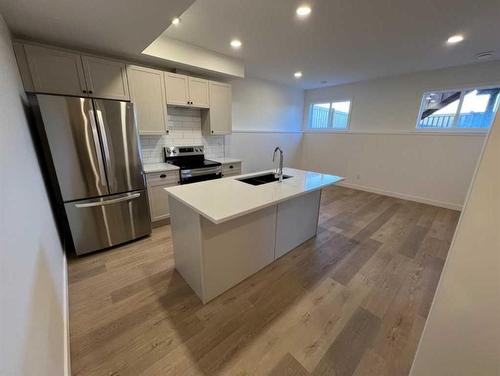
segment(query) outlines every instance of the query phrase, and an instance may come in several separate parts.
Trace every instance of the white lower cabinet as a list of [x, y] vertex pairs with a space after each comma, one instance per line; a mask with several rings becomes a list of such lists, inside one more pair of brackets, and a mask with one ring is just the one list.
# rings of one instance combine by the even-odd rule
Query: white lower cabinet
[[168, 195], [164, 188], [177, 185], [179, 180], [178, 171], [166, 171], [168, 172], [150, 173], [147, 174], [147, 181], [149, 201], [150, 208], [151, 220], [153, 222], [169, 218], [170, 214], [168, 199]]

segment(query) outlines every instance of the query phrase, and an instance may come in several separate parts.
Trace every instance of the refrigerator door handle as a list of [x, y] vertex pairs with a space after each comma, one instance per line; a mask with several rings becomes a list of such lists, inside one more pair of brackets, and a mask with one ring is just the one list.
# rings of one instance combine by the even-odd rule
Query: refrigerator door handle
[[99, 174], [102, 184], [106, 184], [106, 180], [104, 164], [102, 157], [102, 154], [99, 141], [99, 137], [95, 120], [94, 112], [93, 110], [89, 110], [89, 117], [93, 136], [94, 146], [96, 150], [96, 154], [98, 165]]
[[114, 176], [113, 166], [112, 166], [109, 148], [107, 136], [103, 118], [102, 113], [100, 110], [96, 110], [99, 129], [100, 131], [103, 143], [104, 154], [106, 159], [106, 163], [109, 170], [111, 176]]
[[139, 193], [134, 193], [127, 196], [106, 200], [94, 202], [87, 203], [75, 204], [76, 209], [77, 208], [84, 208], [102, 206], [109, 205], [125, 201], [128, 201], [139, 198], [142, 195]]

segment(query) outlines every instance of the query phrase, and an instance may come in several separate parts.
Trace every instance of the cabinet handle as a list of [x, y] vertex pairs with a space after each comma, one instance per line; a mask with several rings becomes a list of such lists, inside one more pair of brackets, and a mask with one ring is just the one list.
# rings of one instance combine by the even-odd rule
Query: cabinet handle
[[233, 165], [230, 165], [229, 168], [232, 169], [233, 169]]
[[91, 90], [89, 90], [89, 93], [92, 94], [94, 92]]
[[87, 91], [86, 90], [82, 90], [83, 93], [87, 93]]
[[161, 173], [160, 178], [164, 179], [162, 178], [166, 178], [166, 174], [162, 174]]

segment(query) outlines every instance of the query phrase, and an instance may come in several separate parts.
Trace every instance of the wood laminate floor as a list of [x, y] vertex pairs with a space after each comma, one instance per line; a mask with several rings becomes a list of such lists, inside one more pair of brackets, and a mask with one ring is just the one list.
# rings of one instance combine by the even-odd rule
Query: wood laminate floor
[[151, 237], [112, 250], [71, 260], [69, 264], [71, 357], [72, 375], [356, 375], [407, 375], [409, 371], [460, 212], [333, 186], [323, 191], [318, 235], [208, 304], [204, 306], [174, 268], [170, 226], [155, 228]]

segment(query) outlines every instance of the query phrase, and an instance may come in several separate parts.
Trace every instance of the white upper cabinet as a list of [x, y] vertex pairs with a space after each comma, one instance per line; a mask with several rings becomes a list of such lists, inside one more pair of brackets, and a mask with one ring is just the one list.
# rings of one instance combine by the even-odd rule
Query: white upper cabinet
[[224, 83], [212, 81], [209, 81], [210, 110], [202, 113], [202, 124], [204, 132], [214, 135], [219, 135], [230, 134], [232, 131], [232, 94], [231, 85]]
[[166, 90], [167, 96], [167, 104], [171, 105], [202, 108], [209, 108], [209, 97], [208, 80], [188, 76], [174, 73], [166, 72], [165, 75]]
[[187, 76], [175, 73], [165, 72], [165, 80], [167, 99], [167, 104], [172, 105], [185, 106], [189, 106], [189, 99], [188, 78]]
[[86, 96], [122, 100], [130, 100], [126, 68], [125, 64], [112, 60], [90, 56], [83, 56], [77, 53], [34, 45], [24, 44], [24, 51], [30, 77], [23, 77], [23, 81], [32, 81], [32, 87], [26, 87], [26, 90], [42, 93], [81, 96]]
[[138, 130], [140, 134], [166, 134], [168, 123], [167, 106], [163, 71], [132, 65], [130, 65], [127, 70], [131, 95], [131, 99], [135, 106]]
[[189, 95], [189, 100], [191, 105], [195, 107], [204, 108], [209, 108], [209, 85], [208, 80], [192, 77], [188, 77]]
[[129, 90], [125, 63], [89, 56], [83, 56], [82, 58], [87, 86], [89, 94], [94, 97], [122, 100], [130, 100]]
[[83, 96], [87, 96], [87, 88], [85, 80], [81, 56], [77, 54], [59, 50], [32, 45], [24, 45], [26, 57], [33, 84], [33, 88], [35, 92]]

